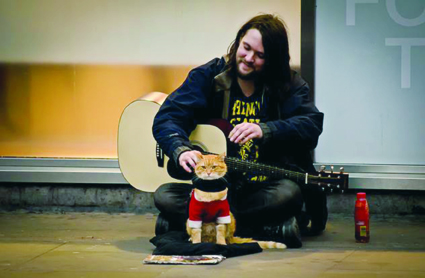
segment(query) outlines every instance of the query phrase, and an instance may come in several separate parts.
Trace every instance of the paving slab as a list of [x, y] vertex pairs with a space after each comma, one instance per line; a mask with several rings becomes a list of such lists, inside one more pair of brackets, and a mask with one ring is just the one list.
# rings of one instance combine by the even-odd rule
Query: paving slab
[[40, 214], [16, 212], [12, 213], [0, 213], [0, 277], [162, 277], [299, 277], [425, 277], [425, 216], [373, 216], [371, 222], [371, 241], [367, 244], [356, 243], [354, 239], [354, 220], [348, 215], [331, 215], [327, 229], [321, 236], [303, 238], [304, 245], [302, 249], [266, 250], [261, 253], [227, 259], [218, 265], [208, 266], [144, 265], [141, 261], [153, 251], [154, 247], [148, 240], [154, 236], [156, 215], [148, 214], [66, 213], [62, 214], [44, 213]]

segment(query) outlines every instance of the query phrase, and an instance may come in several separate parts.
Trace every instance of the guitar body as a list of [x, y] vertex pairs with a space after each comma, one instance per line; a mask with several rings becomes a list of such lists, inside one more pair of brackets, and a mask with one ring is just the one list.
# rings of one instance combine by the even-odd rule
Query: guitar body
[[[135, 188], [147, 192], [154, 192], [161, 184], [172, 182], [179, 182], [183, 179], [190, 179], [191, 175], [187, 175], [181, 168], [172, 163], [168, 163], [168, 159], [158, 147], [152, 133], [153, 120], [160, 107], [167, 95], [159, 92], [154, 92], [131, 103], [124, 110], [120, 120], [118, 134], [118, 160], [121, 171], [125, 179]], [[317, 174], [311, 174], [293, 171], [268, 165], [246, 161], [226, 156], [225, 160], [229, 171], [256, 173], [278, 179], [287, 178], [295, 181], [299, 184], [321, 187], [324, 191], [331, 190], [341, 191], [348, 188], [348, 175], [341, 170], [339, 173], [329, 172], [322, 171]], [[221, 154], [226, 152], [226, 134], [230, 131], [231, 127], [228, 123], [224, 124], [221, 120], [216, 120], [207, 125], [198, 125], [189, 138], [192, 144], [205, 152]], [[172, 178], [171, 176], [180, 178]]]
[[[164, 156], [163, 166], [158, 166], [157, 153], [157, 144], [152, 134], [152, 127], [154, 118], [161, 105], [167, 96], [165, 93], [155, 92], [147, 95], [132, 102], [124, 109], [119, 123], [118, 138], [118, 160], [121, 171], [125, 179], [135, 188], [145, 192], [154, 192], [161, 184], [172, 182], [181, 182], [181, 181], [170, 177], [167, 171], [167, 167], [168, 157]], [[199, 125], [190, 136], [191, 143], [196, 145], [208, 152], [218, 153], [222, 153], [226, 152], [226, 138], [223, 132], [217, 127], [210, 125]]]

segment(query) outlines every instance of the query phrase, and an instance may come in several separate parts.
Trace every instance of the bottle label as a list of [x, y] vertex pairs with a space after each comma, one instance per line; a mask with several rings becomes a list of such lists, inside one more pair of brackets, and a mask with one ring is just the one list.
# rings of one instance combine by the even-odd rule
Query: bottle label
[[367, 235], [367, 233], [366, 226], [360, 226], [360, 236], [362, 237], [366, 237]]
[[365, 222], [363, 221], [358, 221], [357, 220], [356, 225], [360, 226], [365, 225]]

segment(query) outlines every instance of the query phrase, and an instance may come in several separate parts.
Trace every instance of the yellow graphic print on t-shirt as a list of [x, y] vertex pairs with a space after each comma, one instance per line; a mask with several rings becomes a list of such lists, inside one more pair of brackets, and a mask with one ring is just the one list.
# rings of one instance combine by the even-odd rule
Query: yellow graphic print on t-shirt
[[[260, 123], [261, 101], [255, 100], [249, 102], [238, 99], [236, 99], [233, 104], [231, 111], [230, 123], [231, 123], [233, 127], [241, 123], [247, 122], [252, 123]], [[257, 162], [259, 155], [259, 145], [253, 140], [251, 139], [244, 144], [239, 146], [238, 154], [241, 159], [245, 161], [247, 160]], [[252, 176], [248, 178], [252, 181], [263, 181], [268, 178], [264, 176]]]

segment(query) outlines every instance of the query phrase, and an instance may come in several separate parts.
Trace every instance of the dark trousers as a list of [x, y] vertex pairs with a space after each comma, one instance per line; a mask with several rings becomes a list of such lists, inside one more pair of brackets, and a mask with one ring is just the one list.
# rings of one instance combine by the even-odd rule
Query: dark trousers
[[[232, 213], [234, 214], [239, 226], [256, 226], [256, 227], [281, 223], [291, 217], [299, 215], [303, 206], [303, 197], [300, 188], [295, 182], [285, 179], [260, 183], [252, 183], [248, 182], [238, 183], [231, 183], [229, 187], [228, 199]], [[155, 204], [165, 218], [176, 223], [178, 227], [183, 228], [188, 217], [188, 204], [193, 185], [184, 183], [168, 183], [159, 187], [154, 194], [154, 198]]]

